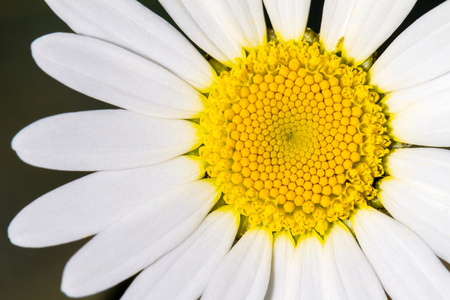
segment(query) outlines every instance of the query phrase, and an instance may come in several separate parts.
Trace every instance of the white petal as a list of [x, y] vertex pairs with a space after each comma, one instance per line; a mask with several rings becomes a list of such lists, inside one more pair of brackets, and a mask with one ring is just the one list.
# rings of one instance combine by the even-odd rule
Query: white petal
[[195, 48], [174, 28], [163, 19], [143, 6], [138, 1], [132, 0], [79, 0], [75, 1], [67, 0], [45, 0], [53, 11], [77, 33], [98, 38], [128, 49], [166, 68], [179, 76], [199, 90], [209, 87], [213, 80], [213, 72], [211, 67]]
[[363, 299], [386, 299], [385, 293], [374, 271], [369, 263], [352, 235], [345, 225], [338, 223], [333, 228], [330, 233], [326, 238], [326, 242], [324, 246], [324, 274], [329, 274], [324, 276], [325, 299], [339, 299], [336, 294], [337, 290], [332, 288], [336, 286], [342, 289], [343, 295], [342, 299], [356, 300]]
[[108, 103], [136, 112], [152, 116], [167, 118], [193, 118], [204, 109], [202, 101], [204, 97], [192, 87], [175, 75], [163, 68], [133, 53], [109, 43], [93, 38], [73, 34], [57, 33], [45, 36], [34, 41], [32, 45], [32, 54], [40, 68], [50, 75], [64, 84], [82, 93]]
[[202, 297], [203, 300], [217, 300], [224, 299], [237, 300], [241, 299], [252, 300], [263, 299], [269, 282], [272, 250], [272, 233], [262, 229], [254, 229], [246, 232], [244, 235], [225, 257], [213, 275]]
[[378, 196], [384, 206], [391, 214], [395, 218], [407, 226], [423, 239], [437, 255], [450, 262], [450, 196], [446, 190], [436, 189], [425, 184], [419, 181], [410, 181], [406, 179], [398, 179], [389, 177], [382, 180], [379, 187], [380, 191]]
[[334, 255], [332, 247], [328, 246], [330, 247], [324, 248], [322, 267], [322, 282], [323, 296], [323, 300], [346, 300], [348, 299], [343, 282], [336, 264], [336, 259]]
[[386, 41], [389, 37], [403, 21], [412, 9], [417, 0], [402, 0], [398, 1], [386, 0], [373, 0], [369, 1], [356, 1], [345, 33], [343, 45], [344, 52], [347, 57], [353, 57], [356, 65], [364, 62], [382, 43]]
[[281, 232], [276, 234], [274, 244], [271, 271], [271, 275], [269, 284], [265, 298], [267, 300], [271, 299], [278, 300], [284, 299], [287, 288], [286, 286], [287, 278], [287, 274], [288, 268], [293, 258], [294, 253], [295, 249], [295, 243], [293, 239], [291, 234], [287, 232]]
[[387, 157], [386, 168], [387, 173], [396, 178], [403, 179], [413, 180], [450, 193], [449, 187], [450, 169], [450, 151], [444, 149], [422, 148], [406, 148], [392, 151]]
[[40, 120], [21, 130], [14, 138], [12, 142], [12, 147], [23, 161], [35, 166], [63, 170], [82, 170], [86, 171], [122, 169], [158, 163], [180, 155], [196, 148], [200, 142], [199, 127], [191, 122], [179, 120], [157, 119], [122, 110], [99, 110], [91, 111], [61, 114]]
[[214, 1], [206, 0], [198, 0], [194, 1], [186, 0], [181, 0], [183, 4], [197, 23], [211, 40], [225, 53], [230, 61], [234, 62], [235, 58], [242, 56], [242, 44], [245, 37], [240, 27], [239, 20], [236, 19], [227, 2], [230, 0], [218, 0]]
[[71, 258], [66, 266], [63, 276], [62, 289], [66, 294], [72, 297], [80, 297], [96, 293], [112, 286], [131, 276], [144, 268], [178, 245], [195, 230], [218, 199], [219, 193], [213, 182], [209, 180], [201, 180], [193, 183], [189, 183], [172, 190], [158, 197], [150, 199], [97, 235]]
[[204, 169], [200, 160], [193, 157], [183, 156], [163, 163], [140, 168], [116, 171], [103, 171], [88, 175], [65, 185], [39, 198], [23, 209], [14, 219], [8, 229], [9, 237], [14, 244], [26, 247], [44, 247], [68, 242], [83, 238], [97, 233], [147, 200], [175, 187], [201, 178], [204, 174]]
[[416, 0], [404, 0], [400, 1], [384, 0], [357, 1], [353, 0], [338, 1], [334, 0], [327, 0], [324, 5], [324, 9], [320, 33], [322, 43], [328, 51], [333, 51], [341, 38], [344, 38], [343, 42], [344, 56], [354, 58], [356, 66], [366, 60], [397, 28], [405, 18], [415, 4]]
[[450, 262], [450, 187], [447, 182], [450, 175], [450, 151], [441, 149], [403, 149], [394, 151], [388, 158], [387, 165], [388, 171], [392, 176], [381, 180], [379, 197], [383, 204], [393, 216], [418, 234], [432, 249], [437, 255]]
[[323, 295], [322, 284], [322, 272], [323, 268], [322, 264], [323, 258], [323, 248], [321, 238], [315, 233], [312, 235], [300, 238], [295, 249], [294, 257], [289, 267], [286, 286], [286, 299], [294, 300], [295, 299], [305, 300], [314, 299], [322, 299]]
[[389, 122], [392, 129], [392, 135], [395, 140], [410, 144], [431, 146], [446, 147], [450, 146], [450, 118], [448, 117], [450, 113], [450, 90], [444, 90], [422, 100], [390, 116]]
[[[232, 65], [237, 57], [241, 57], [243, 53], [241, 44], [237, 37], [240, 35], [240, 29], [239, 22], [234, 18], [227, 5], [225, 0], [212, 1], [208, 0], [198, 0], [194, 1], [188, 0], [163, 0], [160, 2], [168, 2], [173, 1], [180, 2], [184, 7], [194, 21], [210, 41], [225, 54], [227, 60], [223, 61], [217, 57], [215, 58], [228, 65]], [[201, 44], [197, 44], [202, 48], [203, 48]], [[183, 28], [181, 23], [179, 27]], [[190, 35], [188, 31], [186, 35]]]
[[450, 2], [446, 1], [420, 18], [403, 32], [386, 50], [375, 63], [370, 71], [371, 83], [376, 86], [381, 90], [385, 92], [396, 90], [413, 86], [431, 80], [444, 74], [450, 71], [450, 61], [447, 56], [450, 51], [450, 20], [448, 17], [450, 14]]
[[264, 0], [264, 3], [276, 34], [284, 41], [294, 40], [297, 41], [302, 40], [308, 17], [311, 0]]
[[211, 40], [197, 23], [195, 19], [190, 14], [188, 10], [184, 6], [181, 0], [158, 0], [164, 8], [170, 15], [175, 22], [193, 42], [206, 52], [219, 61], [227, 63], [229, 61], [226, 55], [218, 46], [214, 44], [214, 40]]
[[352, 225], [360, 245], [369, 261], [375, 270], [386, 291], [394, 299], [447, 299], [450, 294], [450, 274], [424, 242], [405, 226], [372, 208], [361, 208], [352, 218]]
[[434, 98], [441, 98], [450, 99], [450, 73], [447, 73], [435, 79], [418, 85], [403, 89], [394, 91], [387, 94], [383, 101], [387, 106], [387, 111], [391, 114], [395, 114], [417, 103], [430, 101]]
[[259, 46], [263, 44], [266, 38], [267, 29], [266, 28], [262, 0], [248, 0], [244, 1], [240, 0], [228, 0], [223, 2], [226, 6], [225, 10], [220, 12], [219, 16], [222, 17], [224, 22], [231, 23], [237, 27], [233, 29], [232, 33], [239, 44], [240, 44], [245, 48], [251, 48]]
[[353, 8], [355, 5], [355, 0], [325, 0], [320, 30], [320, 40], [324, 45], [326, 50], [330, 52], [335, 50], [340, 39], [344, 37], [352, 14]]
[[206, 218], [195, 232], [176, 248], [153, 264], [141, 273], [127, 290], [122, 300], [147, 299], [165, 299], [170, 300], [175, 299], [179, 300], [186, 299], [199, 299], [216, 268], [232, 246], [239, 224], [239, 215], [228, 208], [222, 208], [213, 212]]

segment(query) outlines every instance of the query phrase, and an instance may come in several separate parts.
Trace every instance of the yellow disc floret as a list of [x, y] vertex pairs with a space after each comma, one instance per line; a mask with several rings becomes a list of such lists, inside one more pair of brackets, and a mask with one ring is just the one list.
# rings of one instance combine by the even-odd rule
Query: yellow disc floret
[[379, 96], [367, 82], [364, 69], [343, 64], [337, 55], [325, 53], [318, 43], [272, 42], [253, 49], [230, 70], [221, 73], [217, 83], [212, 86], [209, 96], [209, 106], [200, 122], [207, 132], [199, 153], [208, 163], [207, 172], [220, 186], [226, 203], [234, 205], [248, 220], [251, 226], [263, 225], [273, 231], [290, 230], [294, 236], [314, 229], [323, 235], [330, 223], [346, 219], [355, 208], [376, 196], [376, 190], [373, 186], [374, 179], [384, 173], [380, 160], [390, 142], [386, 134], [385, 117], [378, 103]]

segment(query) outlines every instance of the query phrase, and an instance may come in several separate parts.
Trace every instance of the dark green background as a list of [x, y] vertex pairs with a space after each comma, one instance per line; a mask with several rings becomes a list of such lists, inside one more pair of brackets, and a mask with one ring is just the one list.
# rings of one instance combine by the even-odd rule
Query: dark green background
[[[20, 161], [10, 147], [10, 141], [19, 130], [31, 123], [44, 117], [66, 112], [106, 108], [107, 105], [69, 89], [43, 73], [35, 64], [30, 54], [30, 45], [33, 40], [48, 33], [57, 32], [70, 32], [69, 28], [50, 10], [43, 0], [0, 0], [0, 7], [0, 106], [0, 157], [1, 161], [0, 176], [0, 299], [11, 300], [43, 299], [47, 300], [68, 299], [60, 290], [60, 280], [65, 263], [87, 240], [60, 246], [40, 249], [29, 249], [17, 247], [9, 243], [7, 235], [7, 226], [14, 216], [31, 201], [45, 193], [84, 174], [73, 172], [60, 172], [31, 167]], [[419, 0], [413, 11], [393, 36], [397, 35], [416, 19], [442, 1]], [[323, 1], [312, 0], [310, 19], [308, 25], [316, 31], [319, 30]], [[129, 282], [104, 292], [84, 299], [119, 299]], [[156, 0], [141, 0], [143, 4], [168, 20], [171, 20]]]

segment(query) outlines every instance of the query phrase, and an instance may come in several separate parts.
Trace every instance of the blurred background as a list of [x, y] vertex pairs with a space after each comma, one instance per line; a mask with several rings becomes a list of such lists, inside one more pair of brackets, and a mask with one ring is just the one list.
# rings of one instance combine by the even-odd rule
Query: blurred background
[[[65, 263], [87, 240], [80, 241], [60, 246], [38, 249], [21, 248], [10, 244], [7, 234], [8, 224], [19, 211], [36, 198], [57, 187], [82, 176], [86, 173], [53, 171], [32, 167], [20, 161], [10, 147], [10, 143], [14, 135], [25, 126], [39, 119], [52, 115], [68, 112], [107, 108], [108, 105], [71, 90], [48, 76], [36, 66], [31, 56], [30, 47], [31, 42], [42, 35], [54, 32], [72, 32], [69, 28], [52, 12], [43, 0], [0, 0], [0, 7], [0, 94], [0, 167], [0, 292], [0, 299], [11, 300], [51, 300], [68, 299], [60, 290], [60, 280]], [[411, 13], [402, 25], [379, 51], [381, 53], [389, 42], [416, 19], [443, 1], [439, 0], [419, 0]], [[317, 32], [319, 31], [323, 1], [313, 0], [308, 25]], [[107, 291], [84, 299], [118, 299], [132, 280], [128, 280], [120, 285]], [[173, 24], [170, 18], [156, 0], [140, 0], [143, 4]]]

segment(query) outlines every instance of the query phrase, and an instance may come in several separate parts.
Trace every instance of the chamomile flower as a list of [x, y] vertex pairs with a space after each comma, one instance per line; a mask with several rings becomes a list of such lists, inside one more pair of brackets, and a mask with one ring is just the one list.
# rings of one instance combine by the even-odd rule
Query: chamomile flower
[[[416, 0], [326, 1], [319, 35], [306, 27], [310, 0], [159, 0], [186, 35], [210, 56], [203, 57], [186, 38], [162, 19], [134, 0], [45, 0], [76, 34], [56, 33], [39, 38], [32, 45], [33, 58], [46, 73], [79, 92], [122, 108], [71, 113], [45, 118], [23, 129], [11, 143], [21, 159], [32, 165], [59, 170], [96, 171], [38, 198], [18, 214], [8, 229], [12, 243], [27, 247], [45, 247], [96, 235], [70, 259], [64, 271], [62, 289], [69, 296], [80, 297], [100, 292], [140, 272], [122, 299], [332, 299], [386, 299], [385, 290], [392, 299], [447, 299], [450, 295], [450, 275], [437, 257], [450, 261], [450, 194], [448, 188], [450, 173], [450, 151], [438, 147], [450, 147], [450, 59], [450, 2], [445, 2], [416, 21], [396, 39], [376, 61], [372, 53], [395, 31], [415, 4]], [[263, 10], [267, 11], [273, 28], [268, 29]]]

